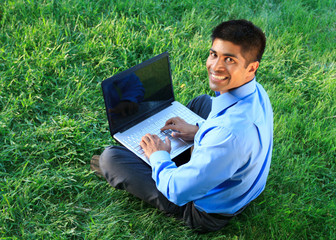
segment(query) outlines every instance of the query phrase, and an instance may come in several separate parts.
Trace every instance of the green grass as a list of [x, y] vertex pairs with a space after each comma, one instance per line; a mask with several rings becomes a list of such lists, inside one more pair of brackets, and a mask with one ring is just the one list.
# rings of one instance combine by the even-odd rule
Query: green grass
[[[332, 0], [257, 1], [217, 0], [153, 1], [110, 1], [20, 0], [14, 1], [0, 0], [0, 206], [0, 239], [285, 239], [336, 239], [336, 64], [336, 2]], [[164, 51], [170, 51], [173, 79], [177, 99], [184, 103], [202, 93], [212, 94], [208, 87], [205, 63], [210, 45], [211, 29], [223, 20], [248, 18], [264, 30], [268, 38], [267, 47], [257, 78], [269, 94], [274, 109], [274, 148], [271, 169], [266, 190], [240, 216], [232, 221], [228, 227], [219, 232], [199, 235], [184, 227], [182, 223], [161, 213], [127, 193], [110, 188], [106, 182], [96, 177], [89, 169], [89, 162], [92, 154], [100, 154], [105, 147], [114, 143], [109, 134], [100, 85], [102, 80]]]

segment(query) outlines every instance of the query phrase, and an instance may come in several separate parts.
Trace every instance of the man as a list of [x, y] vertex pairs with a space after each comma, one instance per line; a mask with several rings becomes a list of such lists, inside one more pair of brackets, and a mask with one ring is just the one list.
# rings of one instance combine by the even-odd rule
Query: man
[[142, 139], [140, 144], [150, 161], [151, 167], [125, 148], [118, 146], [107, 147], [100, 157], [99, 163], [102, 174], [113, 187], [126, 190], [136, 196], [168, 214], [184, 220], [188, 226], [201, 232], [215, 231], [220, 229], [228, 223], [231, 218], [239, 213], [264, 190], [270, 166], [273, 140], [273, 116], [270, 101], [264, 89], [256, 81], [255, 75], [264, 51], [266, 39], [264, 33], [250, 22], [243, 20], [234, 20], [221, 23], [212, 32], [212, 45], [206, 64], [208, 72], [210, 88], [216, 92], [216, 98], [205, 95], [195, 98], [187, 106], [206, 120], [195, 125], [190, 125], [180, 118], [173, 118], [168, 120], [162, 130], [170, 129], [175, 130], [172, 136], [194, 141], [194, 148], [192, 154], [185, 152], [176, 159], [170, 159], [170, 142], [167, 137], [164, 143], [156, 135], [146, 134]]

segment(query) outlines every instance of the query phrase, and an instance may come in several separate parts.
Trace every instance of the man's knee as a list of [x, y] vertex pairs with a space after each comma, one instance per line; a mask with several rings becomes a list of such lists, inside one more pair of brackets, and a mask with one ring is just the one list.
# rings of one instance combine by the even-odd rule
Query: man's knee
[[190, 101], [187, 105], [188, 108], [197, 114], [205, 119], [207, 118], [211, 110], [212, 102], [211, 96], [204, 94], [197, 97]]
[[100, 156], [99, 163], [100, 168], [104, 171], [105, 169], [113, 164], [113, 162], [119, 159], [120, 159], [121, 152], [124, 151], [123, 147], [117, 146], [110, 146], [106, 148]]
[[196, 105], [200, 104], [204, 102], [211, 101], [211, 97], [210, 96], [206, 94], [202, 94], [202, 95], [196, 97], [191, 100], [187, 105], [187, 107], [192, 107]]

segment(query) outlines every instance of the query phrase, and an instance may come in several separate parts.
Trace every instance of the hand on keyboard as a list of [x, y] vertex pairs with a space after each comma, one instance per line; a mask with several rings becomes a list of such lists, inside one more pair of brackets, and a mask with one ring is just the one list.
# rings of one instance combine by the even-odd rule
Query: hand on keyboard
[[144, 152], [148, 159], [149, 159], [151, 154], [157, 151], [162, 151], [160, 150], [167, 151], [169, 154], [171, 150], [171, 143], [168, 137], [165, 138], [165, 142], [162, 141], [157, 135], [147, 134], [146, 135], [142, 137], [140, 144]]
[[197, 132], [199, 128], [198, 126], [190, 124], [183, 120], [182, 118], [178, 117], [173, 117], [166, 121], [165, 126], [161, 128], [161, 131], [169, 130], [173, 130], [172, 134], [171, 134], [173, 137], [180, 138], [187, 141], [192, 141]]

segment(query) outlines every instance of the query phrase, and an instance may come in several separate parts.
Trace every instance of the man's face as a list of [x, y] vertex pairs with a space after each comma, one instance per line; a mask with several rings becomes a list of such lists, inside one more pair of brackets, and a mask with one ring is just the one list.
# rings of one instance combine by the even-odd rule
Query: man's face
[[232, 89], [239, 87], [252, 80], [259, 65], [259, 62], [255, 62], [251, 63], [246, 67], [246, 59], [242, 56], [241, 51], [241, 47], [232, 43], [233, 42], [226, 41], [216, 38], [213, 42], [208, 59], [207, 58], [206, 66], [208, 71], [209, 79], [209, 85], [212, 90], [220, 92], [220, 94], [227, 92]]

